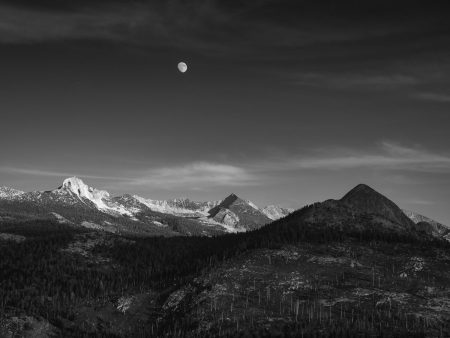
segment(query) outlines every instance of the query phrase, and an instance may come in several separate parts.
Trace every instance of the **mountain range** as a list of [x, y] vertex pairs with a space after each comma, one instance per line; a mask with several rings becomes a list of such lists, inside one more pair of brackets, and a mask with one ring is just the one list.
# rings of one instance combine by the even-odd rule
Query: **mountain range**
[[[77, 177], [72, 177], [64, 180], [58, 188], [51, 190], [26, 192], [7, 187], [0, 187], [0, 221], [41, 218], [42, 219], [53, 219], [59, 222], [117, 233], [130, 233], [147, 236], [200, 235], [210, 236], [233, 232], [242, 232], [254, 230], [292, 213], [293, 209], [272, 205], [260, 208], [250, 201], [241, 198], [235, 194], [231, 194], [222, 200], [208, 201], [193, 201], [187, 198], [180, 198], [165, 200], [156, 200], [128, 194], [113, 197], [106, 191], [90, 187]], [[371, 222], [382, 228], [401, 229], [420, 229], [436, 237], [450, 238], [450, 228], [416, 212], [401, 210], [395, 203], [366, 185], [360, 184], [346, 194], [339, 200], [330, 200], [315, 204], [313, 209], [301, 217], [309, 222], [324, 223], [328, 226], [361, 228], [361, 218], [370, 218]]]
[[232, 337], [236, 336], [333, 337], [446, 337], [450, 335], [450, 295], [449, 227], [416, 213], [402, 210], [397, 204], [365, 184], [359, 184], [341, 197], [314, 203], [293, 211], [273, 206], [262, 208], [232, 193], [221, 201], [199, 202], [182, 199], [159, 201], [128, 194], [112, 197], [107, 191], [91, 188], [76, 178], [67, 178], [58, 188], [47, 191], [24, 192], [10, 188], [0, 188], [0, 246], [1, 268], [0, 309], [5, 313], [0, 321], [0, 336], [125, 337]]
[[90, 187], [77, 177], [72, 177], [64, 180], [58, 188], [47, 191], [39, 191], [25, 192], [8, 187], [0, 187], [0, 219], [50, 217], [59, 221], [117, 233], [132, 233], [152, 235], [158, 234], [165, 235], [213, 235], [230, 232], [239, 232], [256, 229], [276, 219], [286, 216], [294, 210], [271, 205], [260, 209], [254, 203], [240, 198], [233, 194], [220, 201], [210, 201], [198, 202], [183, 198], [164, 200], [155, 200], [127, 194], [113, 197], [106, 191]]

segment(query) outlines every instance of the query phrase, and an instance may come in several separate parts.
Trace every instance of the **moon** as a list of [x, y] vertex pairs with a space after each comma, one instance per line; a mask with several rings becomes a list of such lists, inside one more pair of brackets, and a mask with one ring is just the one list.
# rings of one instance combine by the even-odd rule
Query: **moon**
[[181, 73], [185, 73], [187, 71], [187, 67], [188, 68], [186, 63], [184, 62], [179, 62], [178, 65], [178, 69]]

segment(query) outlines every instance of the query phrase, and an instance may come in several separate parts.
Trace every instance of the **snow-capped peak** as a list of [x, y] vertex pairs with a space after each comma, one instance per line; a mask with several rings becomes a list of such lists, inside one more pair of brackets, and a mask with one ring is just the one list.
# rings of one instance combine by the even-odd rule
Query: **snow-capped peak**
[[117, 203], [110, 198], [110, 194], [106, 191], [93, 188], [84, 183], [80, 178], [76, 177], [71, 177], [64, 180], [62, 186], [55, 190], [54, 192], [59, 193], [64, 192], [68, 192], [75, 195], [84, 203], [86, 199], [90, 201], [101, 211], [114, 214], [118, 213], [124, 215], [133, 216], [135, 210], [129, 210], [121, 204]]
[[82, 180], [77, 177], [72, 177], [64, 180], [61, 188], [68, 190], [77, 195], [83, 197], [90, 199], [109, 198], [109, 192], [102, 190], [98, 190], [88, 186]]
[[64, 191], [77, 195], [83, 202], [83, 198], [89, 200], [96, 205], [98, 209], [103, 210], [111, 209], [112, 208], [105, 203], [105, 199], [109, 199], [109, 193], [103, 190], [99, 190], [88, 186], [82, 180], [77, 177], [71, 177], [64, 180], [62, 186], [55, 191], [58, 192]]

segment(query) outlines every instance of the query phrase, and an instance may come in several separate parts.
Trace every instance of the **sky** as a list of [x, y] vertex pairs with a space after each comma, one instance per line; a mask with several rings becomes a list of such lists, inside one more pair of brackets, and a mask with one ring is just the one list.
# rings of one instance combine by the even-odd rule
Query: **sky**
[[[65, 177], [76, 175], [92, 186], [107, 190], [113, 195], [132, 193], [155, 199], [186, 197], [196, 200], [220, 200], [232, 192], [259, 205], [275, 204], [296, 208], [312, 202], [341, 197], [358, 183], [366, 183], [396, 202], [400, 207], [415, 211], [450, 225], [450, 42], [450, 5], [443, 1], [350, 1], [313, 0], [281, 1], [158, 0], [154, 1], [59, 0], [15, 0], [0, 2], [0, 184], [28, 191], [51, 189], [59, 186]], [[188, 64], [188, 72], [180, 73], [176, 66], [181, 60]]]

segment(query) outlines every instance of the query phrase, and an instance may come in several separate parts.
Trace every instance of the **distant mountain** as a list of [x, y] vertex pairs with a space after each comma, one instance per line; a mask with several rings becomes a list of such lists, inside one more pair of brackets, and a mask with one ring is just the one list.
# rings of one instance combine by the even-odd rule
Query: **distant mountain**
[[[136, 195], [132, 196], [135, 208], [137, 202], [153, 211], [178, 216], [198, 219], [200, 222], [222, 226], [229, 232], [246, 231], [256, 229], [273, 220], [283, 217], [292, 212], [292, 210], [272, 205], [264, 208], [260, 209], [252, 202], [241, 199], [234, 194], [232, 194], [222, 201], [209, 201], [203, 202], [195, 201], [185, 198], [162, 200], [157, 200], [147, 199]], [[124, 198], [120, 196], [117, 201]]]
[[232, 194], [227, 197], [219, 204], [211, 209], [209, 212], [209, 217], [215, 221], [226, 225], [239, 231], [244, 231], [257, 229], [266, 224], [271, 222], [272, 220], [263, 213], [256, 205], [249, 201], [241, 199], [236, 194]]
[[0, 187], [0, 198], [8, 199], [9, 198], [14, 198], [23, 194], [25, 193], [22, 191], [7, 187]]
[[133, 216], [134, 213], [121, 205], [113, 201], [107, 191], [96, 189], [88, 186], [80, 179], [76, 177], [72, 177], [64, 180], [62, 185], [57, 189], [50, 192], [50, 193], [54, 194], [75, 196], [84, 203], [88, 201], [94, 205], [99, 210], [107, 213], [124, 215], [125, 216]]
[[286, 216], [294, 211], [294, 209], [287, 208], [283, 208], [275, 205], [269, 205], [260, 210], [271, 220], [276, 220]]
[[[127, 194], [120, 196], [112, 197], [107, 191], [90, 187], [77, 177], [72, 177], [64, 180], [58, 188], [47, 191], [39, 191], [25, 192], [6, 187], [0, 187], [0, 220], [44, 218], [48, 218], [74, 225], [78, 225], [118, 233], [127, 232], [147, 234], [177, 235], [212, 235], [229, 232], [245, 231], [258, 228], [274, 219], [281, 217], [288, 213], [288, 209], [273, 206], [267, 207], [262, 210], [249, 201], [243, 201], [233, 194], [223, 201], [209, 201], [203, 202], [193, 201], [186, 198], [165, 200], [154, 200]], [[213, 209], [213, 216], [209, 215]]]
[[450, 239], [450, 226], [444, 225], [427, 217], [411, 211], [403, 210], [406, 216], [410, 218], [414, 223], [421, 226], [424, 230], [428, 231], [432, 234], [437, 237], [444, 237]]
[[111, 200], [115, 203], [121, 206], [129, 212], [133, 214], [134, 215], [142, 212], [151, 210], [133, 196], [128, 194], [125, 194], [120, 196], [114, 197]]
[[[64, 180], [58, 188], [52, 190], [26, 192], [6, 187], [0, 187], [0, 222], [22, 219], [48, 218], [74, 225], [79, 225], [117, 233], [134, 233], [148, 235], [214, 235], [229, 232], [242, 232], [257, 229], [278, 219], [285, 217], [293, 212], [292, 217], [300, 217], [290, 209], [270, 205], [260, 209], [253, 203], [232, 194], [221, 201], [210, 201], [200, 202], [187, 199], [154, 200], [127, 194], [121, 196], [111, 197], [107, 191], [90, 187], [77, 177], [72, 177]], [[450, 227], [441, 224], [427, 217], [408, 211], [403, 211], [393, 202], [367, 185], [361, 184], [351, 190], [339, 200], [328, 200], [314, 205], [301, 215], [301, 221], [320, 226], [334, 227], [360, 230], [369, 227], [375, 227], [390, 231], [405, 231], [420, 230], [431, 234], [436, 237], [450, 238]]]
[[213, 235], [227, 232], [226, 228], [196, 220], [190, 220], [153, 211], [130, 195], [125, 195], [118, 197], [111, 197], [108, 192], [90, 187], [77, 177], [72, 177], [64, 180], [61, 186], [56, 189], [45, 191], [19, 192], [9, 188], [2, 188], [0, 198], [0, 221], [5, 221], [33, 219], [51, 219], [69, 224], [121, 234], [129, 233], [147, 236], [162, 235], [166, 236], [181, 235]]
[[207, 216], [210, 209], [218, 205], [222, 201], [211, 201], [201, 202], [193, 201], [189, 199], [185, 198], [165, 200], [158, 200], [146, 199], [136, 195], [132, 196], [140, 202], [145, 205], [153, 211], [187, 217], [198, 217]]

